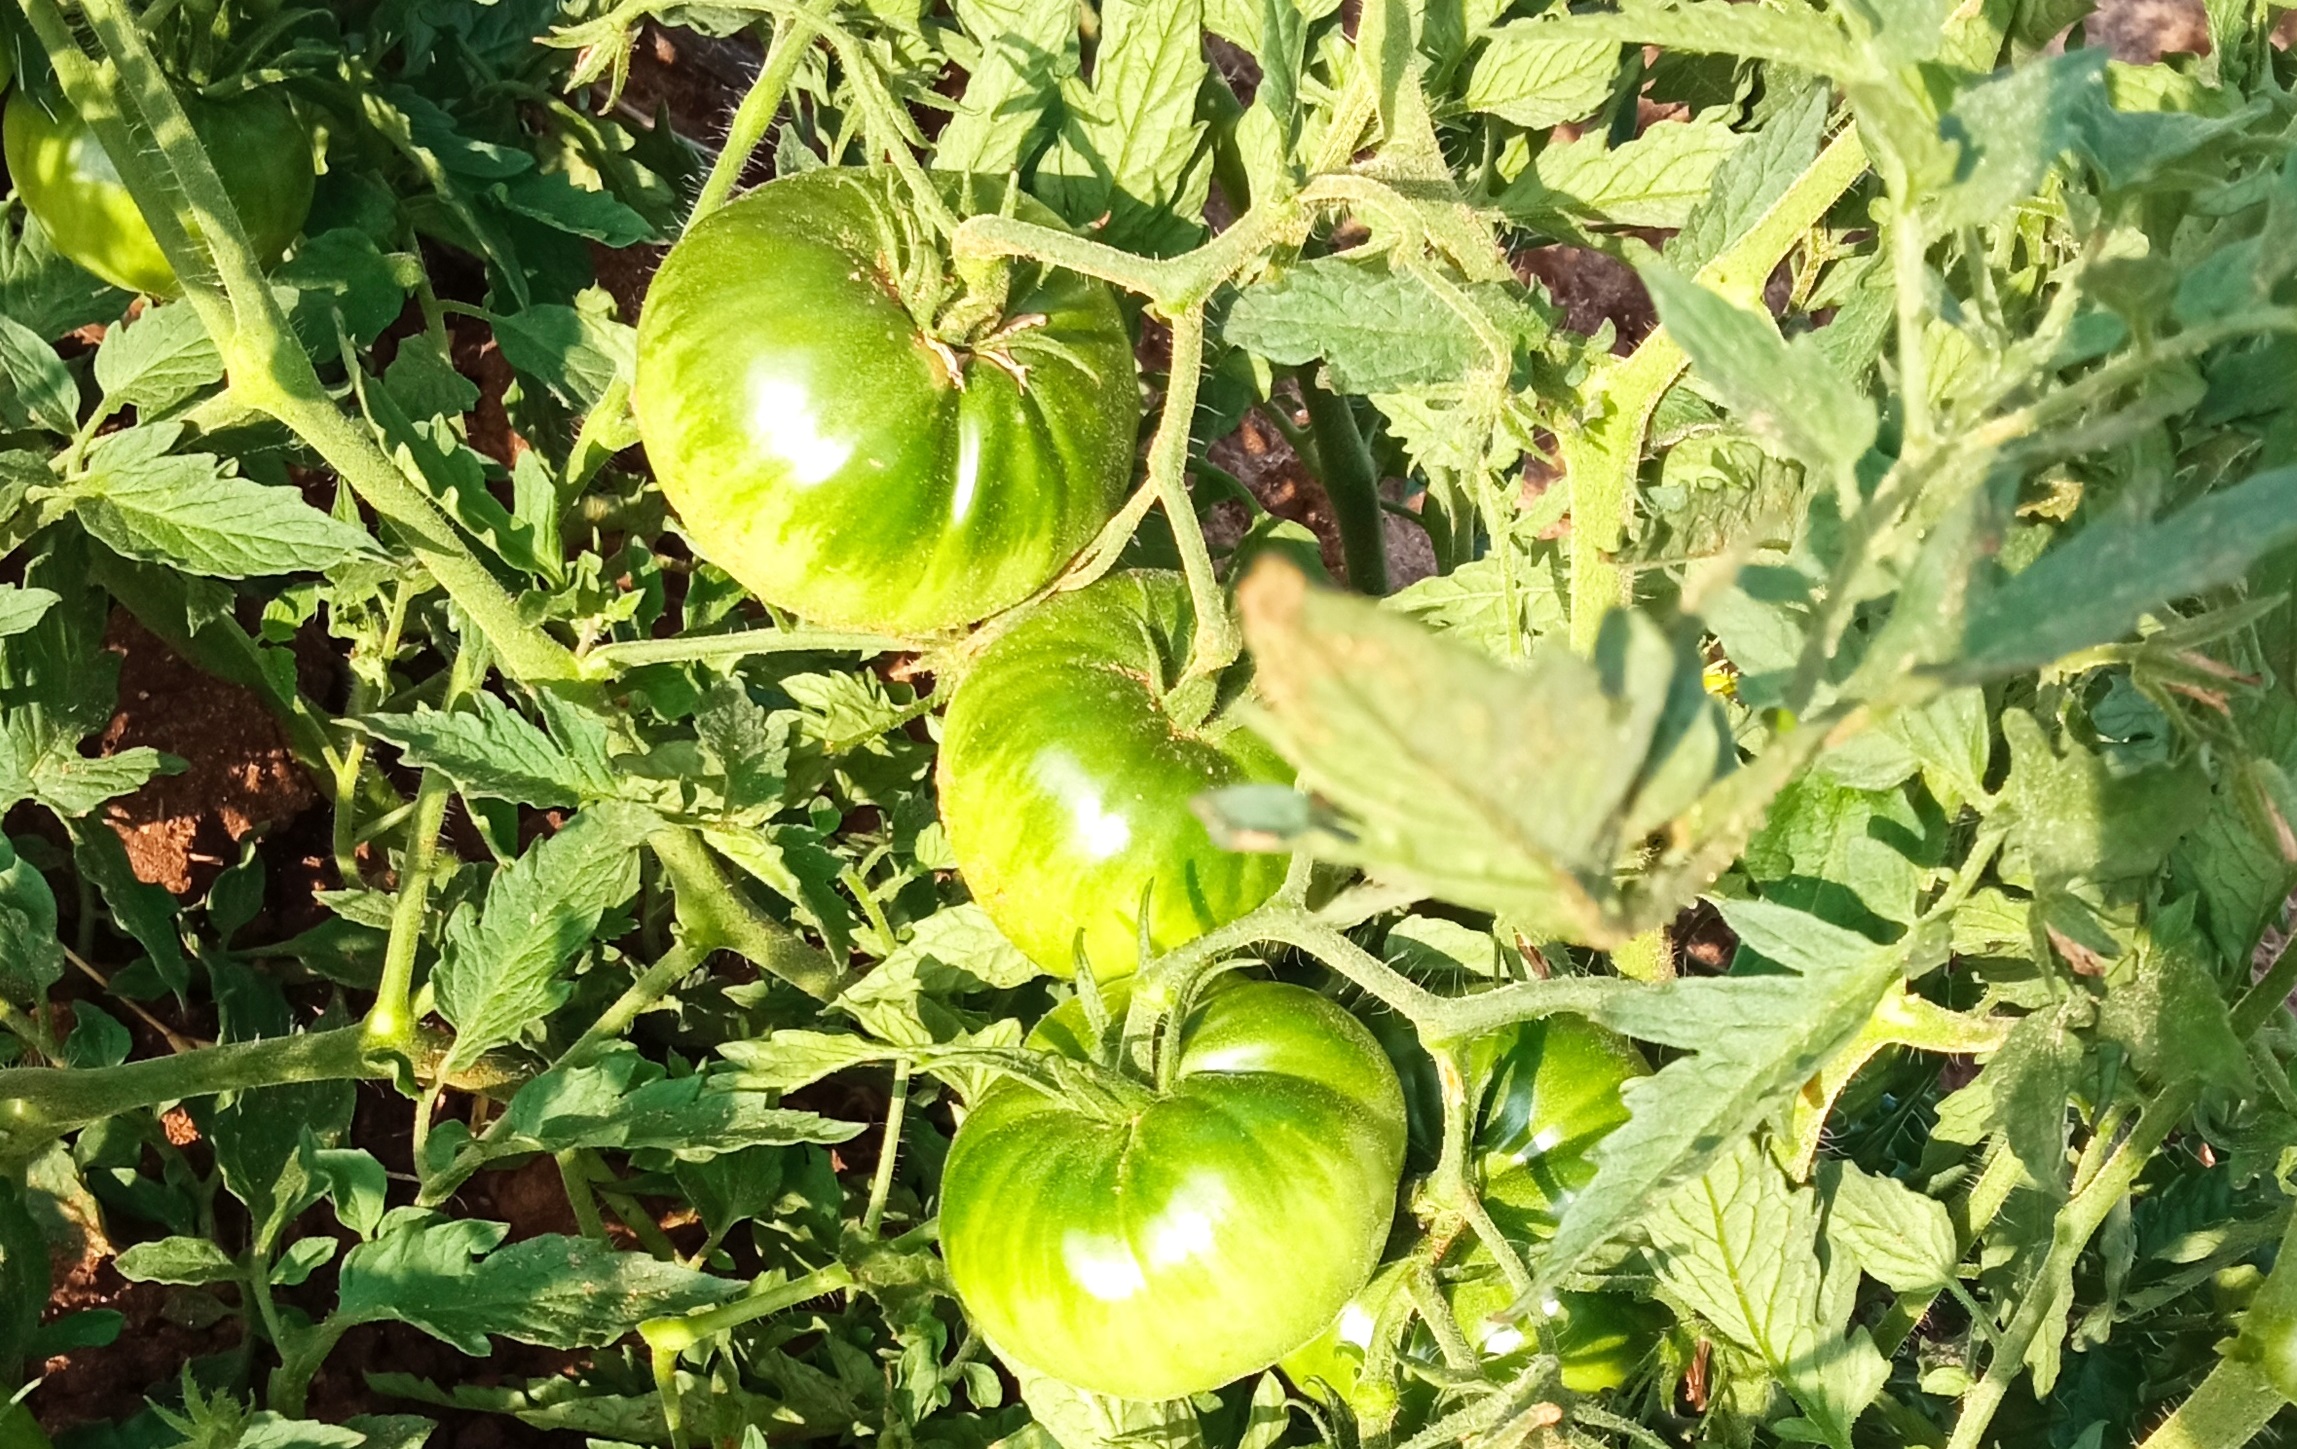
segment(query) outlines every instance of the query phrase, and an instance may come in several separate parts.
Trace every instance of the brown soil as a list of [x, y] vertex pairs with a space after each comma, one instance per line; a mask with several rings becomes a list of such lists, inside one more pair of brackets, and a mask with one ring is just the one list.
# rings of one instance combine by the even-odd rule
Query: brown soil
[[113, 613], [106, 644], [123, 657], [118, 710], [100, 741], [105, 754], [146, 745], [182, 759], [188, 767], [181, 774], [157, 776], [138, 791], [106, 806], [106, 819], [122, 839], [139, 878], [182, 895], [204, 890], [218, 872], [237, 861], [241, 840], [292, 820], [318, 801], [317, 793], [290, 753], [278, 726], [254, 693], [201, 672], [177, 657], [122, 609]]

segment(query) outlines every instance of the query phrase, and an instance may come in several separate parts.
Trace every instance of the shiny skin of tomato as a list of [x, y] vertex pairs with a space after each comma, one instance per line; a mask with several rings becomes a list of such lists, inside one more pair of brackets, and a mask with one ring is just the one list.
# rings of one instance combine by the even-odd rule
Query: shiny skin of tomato
[[1627, 1081], [1650, 1071], [1637, 1048], [1627, 1039], [1579, 1016], [1558, 1015], [1505, 1027], [1473, 1044], [1467, 1070], [1471, 1081], [1482, 1081], [1476, 1147], [1481, 1159], [1484, 1200], [1495, 1221], [1513, 1241], [1548, 1237], [1567, 1202], [1593, 1179], [1596, 1169], [1589, 1152], [1602, 1137], [1628, 1120], [1621, 1090]]
[[[1267, 1366], [1318, 1334], [1365, 1283], [1389, 1234], [1404, 1145], [1403, 1101], [1393, 1070], [1366, 1029], [1330, 999], [1295, 985], [1222, 978], [1171, 1029], [1164, 1048], [1178, 1066], [1170, 1090], [1126, 1114], [1097, 1113], [1008, 1080], [987, 1089], [960, 1125], [944, 1166], [939, 1230], [950, 1278], [972, 1321], [1004, 1356], [1077, 1387], [1128, 1399], [1169, 1399], [1209, 1390]], [[1074, 998], [1052, 1011], [1030, 1037], [1036, 1047], [1081, 1061], [1092, 1056], [1084, 1010]], [[1112, 1017], [1121, 1023], [1132, 985], [1119, 981], [1104, 993]]]
[[[8, 101], [3, 129], [7, 164], [18, 191], [62, 254], [114, 286], [158, 297], [175, 296], [179, 281], [154, 235], [92, 129], [74, 112], [51, 113], [41, 101], [20, 90]], [[182, 104], [203, 144], [260, 260], [275, 261], [301, 230], [311, 207], [315, 182], [310, 134], [283, 100], [259, 91], [219, 102], [186, 95]]]
[[[1618, 1294], [1563, 1291], [1535, 1310], [1555, 1341], [1562, 1386], [1574, 1393], [1592, 1394], [1622, 1388], [1655, 1351], [1670, 1318], [1664, 1307]], [[1362, 1380], [1367, 1352], [1380, 1317], [1403, 1287], [1400, 1264], [1384, 1268], [1318, 1337], [1282, 1360], [1281, 1367], [1297, 1388], [1315, 1393], [1317, 1384], [1361, 1414], [1384, 1392]], [[1482, 1359], [1486, 1377], [1499, 1381], [1523, 1369], [1540, 1350], [1538, 1323], [1532, 1320], [1501, 1321], [1498, 1317], [1514, 1300], [1494, 1261], [1478, 1245], [1458, 1267], [1440, 1274], [1440, 1287], [1461, 1334]], [[1414, 1322], [1406, 1332], [1399, 1352], [1406, 1363], [1441, 1365], [1442, 1353], [1427, 1326]], [[1409, 1384], [1401, 1398], [1404, 1408], [1424, 1414], [1433, 1398], [1421, 1384]]]
[[1166, 691], [1186, 661], [1193, 629], [1186, 588], [1177, 575], [1138, 572], [1115, 575], [1042, 604], [987, 648], [958, 685], [947, 713], [937, 771], [941, 813], [955, 859], [974, 897], [1011, 941], [1049, 973], [1072, 976], [1080, 943], [1098, 980], [1125, 976], [1138, 966], [1144, 892], [1152, 951], [1167, 951], [1260, 905], [1282, 882], [1286, 864], [1280, 856], [1229, 852], [1214, 843], [1190, 803], [1204, 791], [1246, 782], [1289, 782], [1292, 773], [1258, 735], [1229, 725], [1187, 726], [1166, 705]]
[[[969, 623], [1027, 599], [1093, 538], [1121, 502], [1133, 465], [1141, 404], [1130, 338], [1111, 291], [1098, 281], [1024, 264], [1015, 271], [1002, 324], [963, 348], [929, 339], [894, 291], [891, 240], [906, 202], [895, 179], [880, 171], [821, 169], [769, 182], [697, 223], [674, 248], [651, 284], [640, 321], [633, 401], [650, 462], [692, 544], [764, 600], [818, 623], [913, 635]], [[996, 208], [987, 184], [952, 182], [962, 209]], [[1053, 223], [1051, 213], [1024, 202], [1023, 219]]]

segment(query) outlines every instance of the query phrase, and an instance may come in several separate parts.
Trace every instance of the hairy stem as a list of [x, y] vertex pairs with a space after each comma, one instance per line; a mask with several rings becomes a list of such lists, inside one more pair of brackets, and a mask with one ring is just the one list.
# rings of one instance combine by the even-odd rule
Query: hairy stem
[[724, 145], [715, 160], [685, 224], [688, 229], [728, 200], [751, 158], [778, 114], [795, 71], [818, 34], [807, 19], [793, 17], [778, 23], [761, 72], [734, 114]]

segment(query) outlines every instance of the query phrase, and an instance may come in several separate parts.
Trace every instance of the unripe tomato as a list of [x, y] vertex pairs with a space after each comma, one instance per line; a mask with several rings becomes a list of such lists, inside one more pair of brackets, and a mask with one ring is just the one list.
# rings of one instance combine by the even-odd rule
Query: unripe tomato
[[[1206, 1391], [1269, 1365], [1317, 1335], [1364, 1284], [1389, 1234], [1404, 1142], [1403, 1101], [1393, 1070], [1367, 1030], [1335, 1002], [1298, 986], [1228, 978], [1217, 981], [1170, 1031], [1164, 1050], [1178, 1055], [1173, 1087], [1144, 1105], [1114, 1111], [1056, 1100], [1031, 1086], [1003, 1080], [985, 1091], [958, 1129], [944, 1169], [939, 1229], [950, 1277], [972, 1320], [1002, 1355], [1095, 1393], [1160, 1400]], [[1073, 998], [1048, 1015], [1029, 1040], [1042, 1050], [1081, 1061], [1094, 1057], [1083, 1007]], [[1132, 994], [1129, 980], [1105, 992], [1111, 1016], [1121, 1023]]]
[[[153, 296], [174, 296], [179, 283], [154, 234], [94, 133], [74, 111], [53, 114], [29, 93], [19, 91], [7, 103], [4, 126], [5, 154], [15, 186], [61, 253], [112, 285]], [[185, 95], [183, 105], [260, 259], [276, 260], [302, 228], [310, 209], [315, 185], [310, 135], [283, 99], [257, 91], [222, 102]]]
[[[1027, 265], [1016, 268], [1003, 312], [963, 338], [935, 339], [896, 292], [905, 268], [897, 241], [911, 205], [888, 172], [823, 169], [772, 181], [698, 222], [669, 254], [650, 287], [640, 324], [633, 401], [651, 464], [688, 537], [703, 554], [766, 601], [821, 623], [912, 634], [965, 624], [1020, 602], [1052, 578], [1114, 514], [1132, 469], [1140, 406], [1131, 342], [1110, 290], [1098, 281]], [[952, 198], [995, 207], [995, 190], [951, 179]], [[1024, 202], [1021, 217], [1052, 224], [1051, 213]]]
[[988, 648], [957, 688], [947, 714], [937, 772], [941, 812], [953, 854], [971, 891], [1005, 935], [1046, 971], [1071, 976], [1080, 942], [1098, 980], [1132, 973], [1139, 961], [1142, 899], [1147, 892], [1150, 949], [1165, 951], [1253, 909], [1281, 885], [1286, 865], [1280, 856], [1226, 852], [1213, 842], [1190, 802], [1205, 791], [1246, 781], [1289, 781], [1292, 772], [1249, 730], [1177, 717], [1168, 693], [1186, 661], [1193, 630], [1186, 589], [1177, 575], [1144, 572], [1119, 575], [1047, 601]]
[[[1560, 1383], [1573, 1393], [1590, 1394], [1621, 1388], [1656, 1348], [1669, 1317], [1663, 1307], [1617, 1294], [1563, 1292], [1535, 1308], [1531, 1318], [1507, 1323], [1497, 1318], [1514, 1300], [1494, 1261], [1478, 1245], [1462, 1263], [1438, 1276], [1443, 1296], [1463, 1337], [1481, 1358], [1485, 1378], [1497, 1383], [1526, 1367], [1538, 1350], [1542, 1322], [1553, 1336], [1560, 1363]], [[1316, 1339], [1283, 1359], [1281, 1367], [1296, 1386], [1308, 1391], [1319, 1383], [1361, 1415], [1395, 1387], [1366, 1383], [1361, 1376], [1377, 1322], [1403, 1284], [1399, 1265], [1385, 1268]], [[1426, 1324], [1413, 1322], [1399, 1347], [1404, 1360], [1430, 1366], [1442, 1363], [1442, 1354]]]
[[1552, 1235], [1555, 1221], [1571, 1197], [1593, 1180], [1596, 1169], [1589, 1152], [1602, 1137], [1628, 1120], [1621, 1089], [1629, 1079], [1650, 1072], [1638, 1050], [1628, 1039], [1577, 1016], [1559, 1015], [1502, 1028], [1471, 1047], [1470, 1076], [1483, 1081], [1477, 1138], [1486, 1206], [1511, 1240], [1527, 1241]]

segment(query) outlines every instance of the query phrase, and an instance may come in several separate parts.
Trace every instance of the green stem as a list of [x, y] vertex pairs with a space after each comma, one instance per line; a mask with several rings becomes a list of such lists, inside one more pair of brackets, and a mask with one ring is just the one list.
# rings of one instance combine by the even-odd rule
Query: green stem
[[1348, 582], [1358, 592], [1380, 596], [1388, 591], [1383, 520], [1378, 487], [1378, 471], [1347, 399], [1328, 391], [1304, 373], [1298, 381], [1314, 435], [1322, 482], [1339, 528]]
[[1927, 233], [1916, 201], [1901, 196], [1888, 226], [1894, 274], [1898, 346], [1899, 392], [1904, 410], [1904, 442], [1901, 455], [1917, 454], [1931, 446], [1933, 432], [1928, 387], [1928, 370], [1924, 334], [1928, 318]]
[[761, 72], [733, 116], [723, 148], [715, 160], [685, 224], [688, 229], [727, 201], [778, 112], [797, 68], [818, 34], [812, 24], [803, 18], [790, 18], [778, 24]]
[[626, 641], [602, 645], [581, 655], [579, 664], [586, 678], [601, 679], [644, 666], [667, 663], [701, 663], [726, 666], [750, 657], [791, 652], [852, 652], [864, 658], [911, 647], [900, 639], [866, 632], [790, 628], [745, 630], [735, 633]]
[[[418, 790], [400, 871], [400, 890], [394, 909], [377, 994], [363, 1027], [372, 1052], [404, 1054], [413, 1036], [412, 978], [426, 918], [429, 892], [436, 870], [437, 848], [453, 784], [441, 770], [425, 770]], [[440, 708], [451, 710], [484, 676], [487, 660], [485, 647], [467, 642], [457, 651]]]
[[673, 883], [679, 919], [689, 940], [701, 949], [729, 949], [812, 997], [825, 1002], [834, 998], [847, 983], [846, 974], [829, 958], [806, 943], [794, 930], [768, 916], [730, 879], [695, 832], [671, 826], [650, 836], [648, 842]]
[[289, 1418], [299, 1419], [304, 1417], [310, 1383], [327, 1356], [353, 1324], [336, 1314], [278, 1344], [282, 1362], [271, 1376], [267, 1389], [267, 1404], [273, 1412]]
[[2140, 1449], [2235, 1449], [2250, 1442], [2287, 1402], [2273, 1382], [2251, 1364], [2229, 1359], [2220, 1361], [2191, 1396], [2144, 1440]]
[[681, 942], [645, 971], [553, 1065], [553, 1069], [577, 1067], [588, 1063], [604, 1048], [616, 1041], [633, 1021], [681, 979], [693, 972], [709, 954], [705, 949]]
[[863, 1237], [874, 1240], [879, 1234], [897, 1163], [903, 1123], [907, 1107], [912, 1068], [907, 1060], [895, 1062], [892, 1089], [880, 1151], [861, 1228]]
[[674, 1355], [719, 1334], [782, 1311], [806, 1301], [852, 1287], [855, 1280], [845, 1265], [833, 1263], [789, 1282], [764, 1287], [739, 1300], [688, 1316], [654, 1318], [639, 1325], [639, 1334], [654, 1352]]
[[1171, 363], [1166, 393], [1148, 456], [1148, 470], [1179, 548], [1195, 617], [1195, 633], [1189, 661], [1180, 684], [1216, 676], [1235, 660], [1241, 649], [1241, 635], [1216, 575], [1186, 481], [1186, 464], [1203, 363], [1206, 318], [1200, 303], [1177, 314], [1171, 321]]
[[160, 1103], [270, 1085], [390, 1076], [390, 1067], [369, 1060], [361, 1027], [346, 1028], [216, 1046], [99, 1069], [36, 1067], [0, 1069], [0, 1133], [11, 1156], [77, 1127]]
[[[2199, 1099], [2199, 1086], [2180, 1083], [2165, 1089], [2149, 1102], [2136, 1126], [2056, 1216], [2048, 1255], [2032, 1282], [2038, 1285], [2054, 1284], [2067, 1276], [2115, 1203], [2119, 1202], [2156, 1151]], [[1989, 1360], [1984, 1377], [1965, 1394], [1947, 1449], [1976, 1449], [1984, 1443], [1992, 1420], [2024, 1366], [2028, 1352], [2052, 1313], [2056, 1294], [2040, 1289], [2027, 1293]]]
[[583, 1155], [578, 1149], [568, 1148], [552, 1155], [580, 1235], [598, 1241], [606, 1241], [606, 1230], [591, 1185]]

